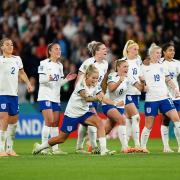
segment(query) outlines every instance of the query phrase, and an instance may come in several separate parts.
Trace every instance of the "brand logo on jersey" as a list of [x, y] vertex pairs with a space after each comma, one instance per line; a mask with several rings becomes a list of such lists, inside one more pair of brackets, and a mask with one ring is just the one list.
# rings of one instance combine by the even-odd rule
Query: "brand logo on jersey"
[[146, 108], [146, 112], [149, 113], [151, 113], [151, 107], [147, 107], [149, 108]]
[[51, 104], [50, 101], [46, 101], [45, 103], [47, 107], [50, 107]]
[[67, 131], [70, 132], [72, 131], [72, 126], [67, 126]]
[[2, 110], [6, 109], [6, 104], [1, 104], [1, 109], [4, 109]]

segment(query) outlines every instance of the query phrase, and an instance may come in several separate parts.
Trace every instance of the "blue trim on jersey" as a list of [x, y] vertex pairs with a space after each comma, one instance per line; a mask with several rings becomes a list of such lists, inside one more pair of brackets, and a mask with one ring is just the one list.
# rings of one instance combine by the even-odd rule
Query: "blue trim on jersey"
[[60, 103], [57, 103], [46, 100], [42, 101], [38, 101], [39, 106], [40, 110], [40, 111], [48, 109], [52, 109], [53, 112], [57, 111], [60, 112], [61, 111], [61, 107]]
[[145, 116], [153, 116], [155, 117], [158, 113], [159, 110], [162, 114], [164, 114], [171, 110], [175, 109], [175, 107], [173, 101], [169, 98], [166, 99], [158, 101], [150, 102], [145, 102], [144, 108]]
[[174, 105], [177, 111], [180, 111], [180, 100], [173, 100]]
[[93, 115], [96, 114], [92, 112], [88, 112], [83, 115], [77, 118], [72, 118], [65, 115], [63, 120], [62, 127], [60, 129], [61, 131], [68, 134], [76, 130], [77, 130], [78, 126], [79, 123], [84, 124], [86, 120], [87, 119]]
[[12, 96], [4, 95], [0, 95], [0, 112], [9, 112], [7, 113], [11, 116], [17, 115], [19, 112], [18, 97], [19, 96]]
[[140, 96], [138, 95], [126, 95], [126, 98], [125, 105], [127, 105], [131, 103], [134, 103], [137, 109], [139, 109], [139, 100]]

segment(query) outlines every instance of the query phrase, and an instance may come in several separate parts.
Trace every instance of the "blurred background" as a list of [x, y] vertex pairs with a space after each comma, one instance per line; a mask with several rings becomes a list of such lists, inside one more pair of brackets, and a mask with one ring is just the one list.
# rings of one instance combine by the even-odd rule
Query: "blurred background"
[[[15, 49], [14, 54], [21, 56], [25, 70], [32, 83], [36, 88], [32, 94], [27, 94], [25, 85], [21, 82], [19, 91], [20, 103], [29, 102], [36, 102], [38, 90], [38, 78], [37, 69], [41, 60], [46, 59], [46, 50], [48, 43], [55, 42], [60, 44], [63, 58], [62, 62], [64, 66], [64, 74], [66, 75], [69, 71], [73, 72], [77, 72], [79, 67], [86, 58], [90, 57], [86, 47], [88, 42], [94, 40], [104, 42], [109, 49], [108, 61], [110, 65], [113, 60], [122, 57], [122, 51], [126, 41], [133, 38], [140, 46], [140, 54], [143, 59], [150, 44], [154, 42], [160, 45], [166, 42], [173, 41], [176, 46], [176, 58], [180, 58], [180, 30], [179, 26], [180, 14], [180, 0], [91, 0], [0, 0], [0, 38], [7, 37], [11, 38], [14, 42]], [[67, 101], [73, 90], [73, 82], [64, 85], [61, 91], [62, 96], [61, 101]]]

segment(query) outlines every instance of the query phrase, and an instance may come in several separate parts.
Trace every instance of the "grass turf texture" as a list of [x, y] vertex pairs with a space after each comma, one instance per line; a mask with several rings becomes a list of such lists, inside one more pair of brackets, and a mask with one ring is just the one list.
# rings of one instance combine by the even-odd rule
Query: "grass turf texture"
[[[16, 180], [42, 180], [46, 179], [73, 180], [100, 180], [98, 179], [107, 180], [115, 180], [119, 179], [126, 180], [134, 180], [139, 179], [151, 180], [156, 179], [169, 180], [180, 179], [180, 154], [176, 153], [168, 154], [162, 153], [162, 145], [161, 140], [149, 140], [148, 144], [149, 150], [152, 152], [149, 154], [122, 154], [118, 153], [112, 156], [85, 155], [75, 154], [74, 150], [76, 142], [76, 139], [70, 139], [60, 146], [63, 150], [70, 153], [67, 155], [55, 155], [51, 156], [37, 155], [35, 156], [31, 155], [34, 140], [16, 140], [15, 147], [16, 151], [21, 155], [18, 157], [6, 157], [0, 158], [0, 180], [7, 180], [11, 179]], [[119, 151], [119, 140], [109, 140], [108, 145], [109, 149], [115, 150]], [[171, 146], [177, 153], [177, 146], [175, 140], [171, 140]]]

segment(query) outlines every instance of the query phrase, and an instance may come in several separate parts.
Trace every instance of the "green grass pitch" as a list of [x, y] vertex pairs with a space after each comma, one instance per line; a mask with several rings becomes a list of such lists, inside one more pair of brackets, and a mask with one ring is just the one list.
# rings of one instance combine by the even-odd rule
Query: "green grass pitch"
[[[149, 154], [122, 154], [118, 153], [112, 156], [85, 155], [79, 155], [75, 154], [74, 150], [76, 142], [76, 139], [69, 139], [63, 144], [61, 146], [63, 150], [70, 153], [67, 155], [57, 155], [49, 156], [37, 155], [35, 156], [31, 155], [32, 147], [35, 140], [16, 140], [15, 145], [15, 149], [21, 155], [18, 157], [6, 157], [0, 158], [0, 180], [11, 180], [9, 179], [18, 180], [42, 180], [46, 179], [59, 180], [105, 180], [151, 180], [155, 179], [170, 180], [180, 179], [180, 153], [177, 153], [177, 144], [175, 140], [171, 140], [171, 146], [176, 152], [171, 154], [166, 154], [162, 153], [162, 145], [161, 140], [157, 140], [153, 139], [148, 141], [148, 149], [152, 152]], [[110, 149], [119, 151], [120, 147], [118, 140], [108, 140], [107, 144]]]

